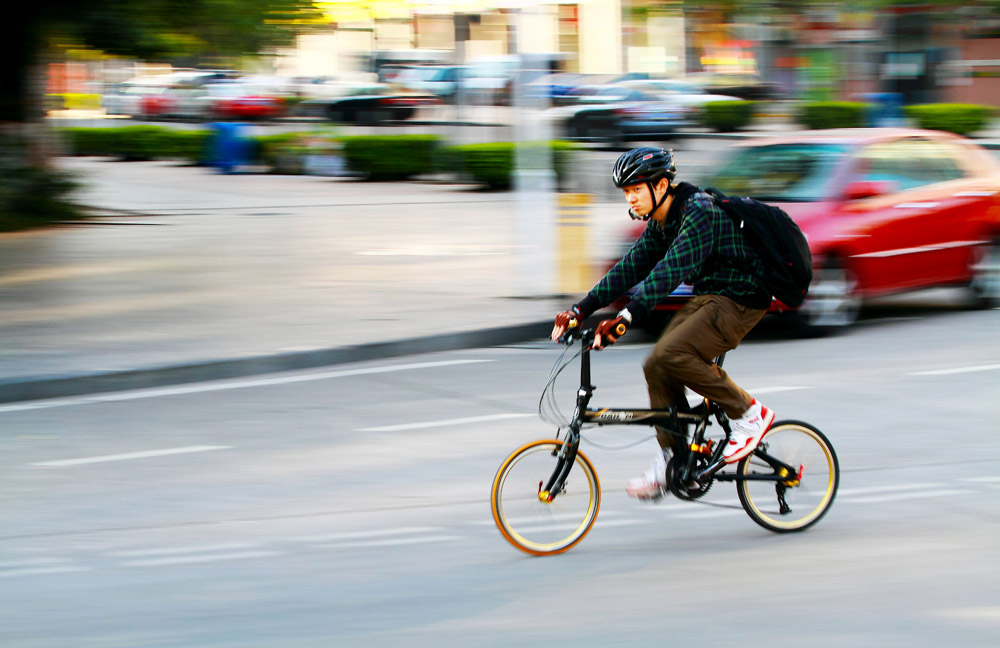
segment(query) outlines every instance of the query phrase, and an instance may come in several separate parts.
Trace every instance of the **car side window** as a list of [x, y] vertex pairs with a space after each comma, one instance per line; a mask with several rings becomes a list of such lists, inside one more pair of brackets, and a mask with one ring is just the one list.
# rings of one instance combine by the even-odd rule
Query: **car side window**
[[955, 157], [956, 151], [946, 144], [922, 138], [909, 138], [888, 142], [882, 142], [865, 147], [859, 154], [857, 180], [873, 182], [890, 182], [895, 190], [902, 191], [930, 184], [962, 178], [965, 174]]

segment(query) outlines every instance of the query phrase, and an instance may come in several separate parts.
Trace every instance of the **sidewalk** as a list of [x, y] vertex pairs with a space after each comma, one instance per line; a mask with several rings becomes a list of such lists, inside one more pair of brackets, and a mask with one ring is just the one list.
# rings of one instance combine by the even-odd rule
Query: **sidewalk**
[[[556, 242], [540, 242], [532, 229], [532, 207], [514, 193], [479, 192], [465, 186], [420, 182], [386, 184], [307, 176], [221, 175], [207, 169], [160, 162], [121, 163], [95, 158], [66, 158], [59, 164], [77, 174], [84, 187], [78, 199], [104, 216], [78, 225], [0, 236], [0, 403], [258, 374], [417, 353], [544, 339], [554, 315], [586, 290], [560, 296], [558, 287], [537, 288], [538, 261]], [[593, 204], [592, 215], [614, 219], [620, 215], [620, 205]], [[975, 139], [981, 144], [1000, 147], [1000, 127]]]
[[87, 223], [0, 237], [0, 403], [288, 370], [406, 354], [541, 339], [550, 331], [553, 314], [568, 304], [567, 299], [530, 293], [530, 263], [539, 253], [518, 228], [522, 206], [514, 193], [481, 193], [464, 186], [427, 183], [384, 184], [305, 176], [227, 175], [171, 163], [121, 163], [95, 158], [69, 158], [60, 161], [86, 184], [80, 200], [106, 214]]

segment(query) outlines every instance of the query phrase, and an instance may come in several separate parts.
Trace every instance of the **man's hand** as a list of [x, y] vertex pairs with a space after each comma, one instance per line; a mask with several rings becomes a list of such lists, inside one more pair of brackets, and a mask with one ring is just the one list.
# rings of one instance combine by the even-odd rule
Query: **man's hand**
[[594, 340], [592, 347], [593, 350], [600, 350], [614, 343], [627, 332], [630, 322], [624, 314], [620, 313], [616, 318], [601, 321], [595, 329]]
[[571, 310], [558, 313], [555, 319], [555, 323], [551, 335], [552, 341], [558, 341], [568, 328], [577, 326], [583, 319], [582, 314], [575, 305]]

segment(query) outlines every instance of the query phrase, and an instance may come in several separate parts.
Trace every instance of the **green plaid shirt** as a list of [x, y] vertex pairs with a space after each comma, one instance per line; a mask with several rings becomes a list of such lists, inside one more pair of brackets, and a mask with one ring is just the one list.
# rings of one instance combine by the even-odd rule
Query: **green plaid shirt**
[[588, 297], [603, 307], [634, 288], [628, 308], [640, 320], [666, 299], [683, 282], [690, 284], [695, 294], [717, 294], [726, 296], [743, 305], [755, 308], [767, 308], [771, 300], [759, 279], [763, 269], [761, 261], [744, 240], [731, 218], [722, 211], [708, 194], [687, 183], [682, 183], [675, 189], [676, 195], [663, 226], [652, 220], [627, 253], [590, 292]]

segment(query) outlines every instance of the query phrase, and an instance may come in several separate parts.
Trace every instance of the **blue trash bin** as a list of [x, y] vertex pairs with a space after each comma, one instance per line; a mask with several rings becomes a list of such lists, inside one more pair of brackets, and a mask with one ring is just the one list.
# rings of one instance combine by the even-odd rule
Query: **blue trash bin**
[[239, 167], [247, 163], [247, 155], [248, 149], [247, 142], [243, 135], [243, 124], [231, 122], [220, 122], [212, 124], [214, 134], [212, 152], [213, 166], [219, 171], [225, 173], [235, 173]]
[[867, 116], [868, 125], [872, 127], [901, 126], [903, 122], [902, 101], [902, 94], [894, 92], [880, 92], [878, 93], [868, 93], [864, 95], [864, 99], [868, 105]]

